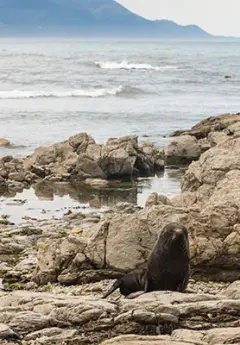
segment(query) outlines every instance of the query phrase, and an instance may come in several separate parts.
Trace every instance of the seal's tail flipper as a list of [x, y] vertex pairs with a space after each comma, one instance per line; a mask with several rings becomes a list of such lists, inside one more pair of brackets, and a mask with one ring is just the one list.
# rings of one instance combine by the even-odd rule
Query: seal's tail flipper
[[121, 279], [117, 279], [113, 284], [109, 290], [104, 294], [102, 298], [106, 298], [107, 297], [120, 287], [121, 281]]

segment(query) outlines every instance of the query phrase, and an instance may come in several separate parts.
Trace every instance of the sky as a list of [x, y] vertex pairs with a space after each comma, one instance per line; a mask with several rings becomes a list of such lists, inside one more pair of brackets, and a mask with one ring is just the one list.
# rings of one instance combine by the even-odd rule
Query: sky
[[218, 35], [235, 36], [240, 36], [240, 0], [118, 0], [116, 1], [133, 11], [149, 19], [167, 19], [172, 20], [182, 25], [195, 24], [212, 34]]

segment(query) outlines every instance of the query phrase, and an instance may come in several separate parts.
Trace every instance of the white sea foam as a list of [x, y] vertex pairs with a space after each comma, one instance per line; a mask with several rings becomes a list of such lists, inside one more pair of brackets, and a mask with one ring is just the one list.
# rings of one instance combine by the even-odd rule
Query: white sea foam
[[105, 61], [107, 62], [101, 61], [95, 62], [95, 64], [96, 66], [101, 68], [102, 69], [116, 69], [135, 70], [149, 70], [162, 71], [170, 69], [177, 69], [176, 66], [167, 65], [163, 66], [153, 66], [150, 64], [143, 64], [129, 63], [125, 60], [121, 61], [123, 62]]
[[31, 91], [14, 90], [6, 91], [0, 91], [0, 99], [20, 99], [41, 98], [64, 98], [81, 97], [85, 97], [94, 98], [108, 96], [114, 96], [120, 94], [124, 91], [124, 86], [118, 86], [120, 87], [107, 88], [85, 89], [75, 89], [63, 91]]

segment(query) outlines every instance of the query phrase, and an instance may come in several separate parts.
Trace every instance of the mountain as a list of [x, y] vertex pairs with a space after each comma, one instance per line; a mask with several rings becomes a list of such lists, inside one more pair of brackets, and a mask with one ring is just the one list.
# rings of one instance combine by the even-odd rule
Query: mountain
[[14, 35], [55, 34], [100, 36], [122, 36], [169, 37], [206, 38], [211, 36], [197, 26], [181, 26], [171, 21], [163, 20], [151, 21], [133, 13], [122, 6], [113, 0], [0, 0], [0, 35], [5, 35], [10, 34]]

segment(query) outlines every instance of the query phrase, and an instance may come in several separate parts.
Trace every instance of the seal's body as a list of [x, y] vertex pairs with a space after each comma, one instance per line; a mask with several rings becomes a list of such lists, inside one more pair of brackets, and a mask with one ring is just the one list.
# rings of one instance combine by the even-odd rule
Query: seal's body
[[145, 272], [141, 271], [142, 272], [135, 272], [127, 274], [120, 278], [116, 280], [109, 290], [104, 294], [103, 298], [107, 297], [119, 288], [122, 295], [126, 296], [132, 293], [139, 291], [144, 291], [145, 281]]
[[188, 283], [190, 271], [190, 263], [188, 232], [185, 226], [179, 223], [170, 223], [164, 227], [160, 233], [157, 241], [148, 259], [145, 281], [144, 292], [147, 292], [159, 290], [166, 290], [184, 292]]
[[119, 288], [121, 294], [125, 296], [138, 291], [150, 292], [160, 290], [165, 290], [182, 292], [186, 289], [189, 279], [190, 269], [189, 260], [190, 262], [188, 232], [186, 227], [179, 223], [168, 223], [161, 231], [152, 251], [149, 256], [147, 264], [147, 269], [144, 271], [130, 273], [116, 280], [107, 293], [104, 294], [103, 298], [107, 297], [112, 293]]

